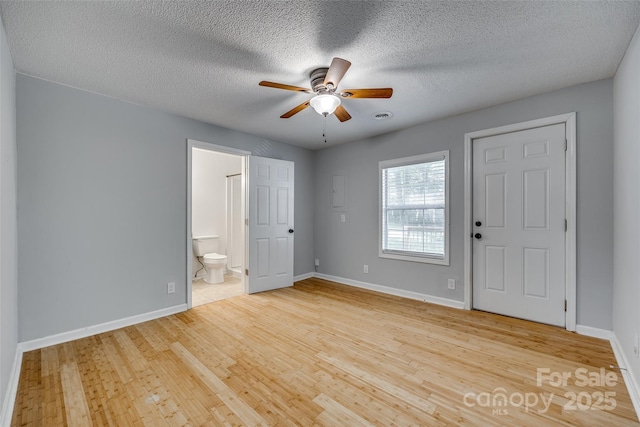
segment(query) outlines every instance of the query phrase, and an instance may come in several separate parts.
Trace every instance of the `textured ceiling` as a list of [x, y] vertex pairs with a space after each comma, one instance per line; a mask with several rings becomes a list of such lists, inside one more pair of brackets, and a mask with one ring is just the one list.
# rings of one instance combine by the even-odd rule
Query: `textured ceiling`
[[[640, 19], [640, 1], [557, 1], [452, 1], [256, 1], [120, 1], [114, 2], [0, 1], [0, 8], [14, 62], [18, 72], [272, 139], [314, 149], [370, 136], [555, 89], [613, 76]], [[328, 144], [322, 137], [324, 119], [310, 108], [286, 120], [278, 116], [308, 99], [311, 95], [257, 86], [261, 79], [309, 87], [308, 73], [314, 68], [328, 66], [335, 55], [353, 62], [339, 88], [394, 87], [392, 99], [346, 99], [343, 104], [354, 118], [341, 124], [334, 116], [326, 119]], [[373, 120], [372, 114], [389, 110], [394, 116], [386, 121]]]

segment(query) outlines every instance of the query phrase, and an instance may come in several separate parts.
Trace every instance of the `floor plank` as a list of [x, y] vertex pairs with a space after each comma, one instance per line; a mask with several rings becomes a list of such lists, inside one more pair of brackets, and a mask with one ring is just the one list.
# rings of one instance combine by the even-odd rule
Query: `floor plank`
[[[286, 425], [296, 426], [449, 425], [478, 426], [552, 426], [599, 425], [640, 427], [621, 374], [608, 368], [616, 363], [609, 343], [549, 326], [481, 312], [458, 310], [346, 286], [319, 279], [309, 279], [296, 283], [294, 287], [252, 295], [243, 295], [197, 307], [179, 314], [24, 354], [12, 426], [58, 426], [62, 425], [131, 426], [231, 426]], [[601, 368], [615, 377], [615, 384], [579, 384], [577, 373], [599, 374]], [[569, 373], [566, 384], [555, 384], [546, 377], [539, 381], [538, 369], [547, 369], [549, 373]]]

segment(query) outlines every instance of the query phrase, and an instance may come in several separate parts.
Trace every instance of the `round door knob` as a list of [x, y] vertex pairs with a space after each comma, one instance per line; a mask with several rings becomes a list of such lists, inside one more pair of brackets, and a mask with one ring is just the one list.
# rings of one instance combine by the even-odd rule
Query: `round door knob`
[[288, 232], [290, 233], [294, 233], [294, 230], [293, 229], [289, 229]]
[[482, 237], [483, 236], [479, 233], [477, 233], [473, 236], [477, 239], [481, 239]]
[[475, 223], [475, 227], [476, 226], [480, 227], [482, 224], [482, 222], [480, 221], [476, 221]]

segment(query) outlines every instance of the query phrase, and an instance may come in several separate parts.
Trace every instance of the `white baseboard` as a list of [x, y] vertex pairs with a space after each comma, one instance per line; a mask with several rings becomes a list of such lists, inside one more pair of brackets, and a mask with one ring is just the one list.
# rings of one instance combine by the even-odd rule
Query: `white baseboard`
[[582, 335], [598, 338], [608, 340], [610, 341], [613, 337], [613, 331], [577, 324], [575, 332]]
[[0, 414], [0, 426], [5, 427], [10, 425], [18, 389], [22, 360], [23, 352], [18, 345], [15, 354], [14, 361], [10, 375], [5, 397]]
[[319, 273], [316, 273], [312, 276], [327, 280], [365, 289], [371, 290], [383, 293], [402, 297], [440, 305], [460, 309], [464, 309], [464, 302], [441, 297], [434, 296], [405, 290], [353, 280]]
[[640, 387], [632, 370], [631, 365], [623, 352], [615, 333], [612, 333], [610, 341], [615, 357], [619, 367], [625, 369], [619, 369], [623, 377], [637, 416], [640, 420]]
[[188, 309], [187, 304], [181, 304], [179, 305], [158, 310], [108, 322], [79, 329], [19, 343], [18, 347], [20, 351], [25, 352], [34, 350], [102, 333], [129, 326], [151, 320], [185, 311]]
[[308, 273], [302, 274], [303, 275], [294, 276], [293, 280], [295, 284], [295, 282], [311, 278], [315, 277], [315, 274], [317, 273], [311, 272]]

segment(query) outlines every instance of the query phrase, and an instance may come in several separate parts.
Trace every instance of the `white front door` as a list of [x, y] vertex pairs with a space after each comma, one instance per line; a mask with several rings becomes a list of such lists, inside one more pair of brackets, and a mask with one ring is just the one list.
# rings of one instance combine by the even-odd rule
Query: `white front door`
[[248, 228], [249, 244], [248, 293], [254, 293], [281, 288], [293, 285], [294, 210], [294, 162], [249, 156], [249, 211]]
[[473, 241], [473, 307], [477, 309], [559, 326], [565, 326], [565, 124], [563, 123], [473, 140]]

